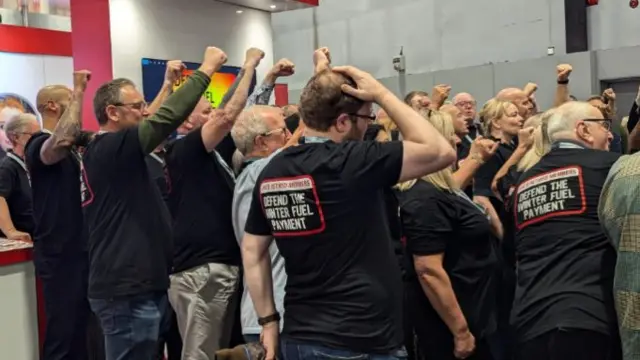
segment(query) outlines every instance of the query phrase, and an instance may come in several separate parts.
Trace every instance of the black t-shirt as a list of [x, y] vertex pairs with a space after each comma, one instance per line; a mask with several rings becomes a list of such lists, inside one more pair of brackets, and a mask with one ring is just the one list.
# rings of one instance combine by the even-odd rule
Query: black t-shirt
[[403, 142], [348, 142], [339, 144], [329, 141], [324, 143], [307, 143], [284, 150], [271, 160], [258, 179], [245, 229], [247, 233], [259, 235], [273, 235], [284, 259], [287, 277], [283, 336], [296, 340], [318, 343], [334, 348], [371, 353], [387, 353], [402, 347], [402, 283], [398, 263], [393, 251], [384, 198], [384, 189], [390, 188], [398, 181], [402, 164]]
[[179, 272], [208, 263], [218, 263], [239, 266], [241, 262], [240, 251], [233, 231], [231, 210], [233, 197], [234, 181], [229, 169], [223, 165], [215, 154], [207, 152], [202, 139], [200, 128], [167, 145], [166, 161], [169, 193], [169, 207], [173, 220], [174, 248], [174, 272]]
[[168, 202], [168, 191], [166, 178], [165, 173], [165, 165], [164, 160], [165, 154], [164, 150], [154, 152], [146, 156], [145, 161], [147, 165], [148, 171], [152, 179], [157, 186], [163, 200], [163, 201]]
[[[503, 165], [511, 156], [516, 147], [514, 144], [506, 144], [501, 141], [496, 152], [488, 161], [479, 168], [474, 177], [474, 187], [473, 192], [475, 196], [481, 196], [488, 197], [498, 212], [503, 208], [502, 202], [497, 199], [491, 189], [492, 182], [495, 176]], [[500, 141], [499, 139], [491, 138], [491, 140]]]
[[[490, 224], [484, 212], [468, 198], [462, 195], [441, 190], [429, 182], [419, 180], [411, 189], [400, 193], [400, 207], [407, 252], [407, 257], [444, 254], [443, 266], [450, 278], [452, 287], [470, 330], [478, 340], [496, 331], [496, 293], [498, 260]], [[432, 335], [436, 338], [450, 338], [451, 334], [446, 325], [439, 316], [421, 289], [417, 294], [422, 299], [420, 309], [415, 309], [416, 313], [420, 313], [424, 318], [414, 319], [432, 327]], [[422, 289], [413, 265], [410, 270], [415, 288]]]
[[[9, 154], [0, 160], [0, 196], [6, 200], [13, 224], [16, 230], [32, 234], [35, 226], [33, 218], [31, 191], [28, 174], [23, 160], [13, 154]], [[4, 235], [0, 230], [0, 236], [4, 237]]]
[[110, 133], [98, 134], [87, 147], [83, 159], [82, 187], [81, 199], [89, 235], [89, 252], [90, 262], [89, 285], [89, 297], [99, 299], [167, 290], [168, 286], [168, 276], [172, 258], [172, 237], [169, 213], [164, 205], [158, 189], [148, 171], [145, 160], [147, 155], [143, 151], [140, 141], [137, 127]]
[[513, 165], [508, 171], [507, 174], [498, 180], [497, 185], [498, 192], [503, 200], [504, 209], [500, 209], [499, 214], [505, 214], [501, 219], [503, 227], [503, 232], [502, 251], [505, 262], [511, 269], [515, 269], [516, 264], [515, 253], [515, 226], [512, 214], [511, 213], [513, 205], [513, 192], [517, 183], [522, 174], [523, 173], [517, 170], [517, 166]]
[[6, 156], [6, 152], [0, 147], [0, 160], [4, 158]]
[[616, 319], [612, 295], [613, 278], [616, 255], [614, 248], [601, 229], [597, 212], [599, 198], [603, 184], [610, 168], [620, 155], [615, 153], [581, 148], [553, 148], [539, 163], [522, 175], [513, 195], [513, 213], [516, 228], [517, 284], [512, 316], [512, 322], [516, 330], [519, 342], [523, 342], [556, 328], [573, 328], [590, 330], [610, 334], [615, 331]]
[[51, 135], [45, 132], [41, 132], [33, 135], [26, 147], [26, 161], [31, 177], [33, 205], [33, 215], [35, 223], [33, 238], [35, 244], [43, 255], [57, 256], [61, 254], [84, 253], [87, 248], [87, 235], [84, 223], [81, 205], [80, 154], [74, 149], [63, 159], [53, 165], [45, 165], [42, 161], [40, 155], [43, 144]]

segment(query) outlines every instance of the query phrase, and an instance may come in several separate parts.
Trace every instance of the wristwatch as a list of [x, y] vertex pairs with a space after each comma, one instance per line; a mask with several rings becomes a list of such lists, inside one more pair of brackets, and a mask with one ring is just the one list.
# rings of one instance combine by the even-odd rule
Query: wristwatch
[[258, 318], [258, 324], [261, 326], [274, 322], [279, 322], [281, 318], [279, 313], [277, 312], [265, 317], [262, 317]]

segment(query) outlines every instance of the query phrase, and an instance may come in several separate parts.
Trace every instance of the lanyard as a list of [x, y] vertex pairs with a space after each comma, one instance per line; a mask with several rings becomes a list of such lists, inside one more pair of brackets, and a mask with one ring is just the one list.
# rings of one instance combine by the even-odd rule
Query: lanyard
[[577, 143], [569, 141], [563, 140], [559, 141], [552, 144], [552, 149], [585, 149], [585, 147]]
[[468, 141], [469, 144], [472, 144], [474, 140], [467, 134], [464, 138]]
[[20, 157], [16, 155], [12, 152], [8, 152], [7, 155], [7, 157], [11, 158], [13, 160], [20, 165], [20, 166], [24, 171], [28, 179], [29, 183], [29, 185], [31, 185], [31, 181], [29, 172], [25, 163]]
[[153, 153], [153, 152], [149, 154], [150, 156], [151, 157], [163, 166], [165, 164], [163, 159], [155, 153]]
[[304, 144], [305, 143], [324, 143], [330, 141], [331, 139], [325, 137], [311, 136], [304, 136], [302, 139]]
[[457, 189], [453, 191], [456, 195], [462, 198], [471, 204], [475, 207], [490, 221], [490, 216], [486, 208], [476, 203], [471, 199], [469, 197], [465, 192], [459, 189]]

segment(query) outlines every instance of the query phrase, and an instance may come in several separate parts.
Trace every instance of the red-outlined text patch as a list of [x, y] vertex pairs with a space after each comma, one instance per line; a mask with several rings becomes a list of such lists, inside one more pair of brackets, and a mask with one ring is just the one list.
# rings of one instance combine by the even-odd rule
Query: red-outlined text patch
[[280, 178], [264, 180], [260, 185], [260, 199], [265, 216], [271, 227], [273, 235], [277, 237], [303, 236], [316, 234], [324, 231], [326, 226], [321, 205], [313, 178], [308, 175], [294, 177]]
[[514, 204], [514, 212], [516, 225], [519, 231], [530, 225], [555, 217], [574, 215], [578, 215], [586, 212], [586, 200], [582, 170], [580, 166], [569, 166], [543, 173], [527, 179], [518, 185], [515, 191]]

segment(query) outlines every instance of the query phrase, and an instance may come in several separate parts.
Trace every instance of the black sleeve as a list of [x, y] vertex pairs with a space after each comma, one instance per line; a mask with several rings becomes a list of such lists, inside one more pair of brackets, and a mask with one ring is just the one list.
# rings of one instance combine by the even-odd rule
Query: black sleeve
[[516, 184], [519, 177], [521, 173], [517, 171], [517, 166], [513, 165], [509, 170], [506, 175], [501, 178], [497, 181], [497, 188], [500, 195], [503, 200], [506, 200], [510, 195], [509, 193], [511, 188]]
[[637, 124], [640, 118], [640, 115], [638, 106], [635, 101], [634, 101], [631, 108], [629, 113], [629, 117], [627, 123], [627, 129], [629, 133], [631, 133]]
[[403, 235], [406, 239], [406, 247], [409, 254], [416, 255], [431, 255], [444, 253], [448, 242], [455, 236], [454, 228], [455, 210], [454, 206], [441, 191], [434, 188], [427, 193], [423, 192], [416, 192], [417, 196], [401, 206], [401, 217], [403, 224]]
[[34, 134], [26, 144], [25, 153], [25, 162], [29, 171], [33, 173], [46, 166], [42, 161], [40, 155], [41, 149], [44, 143], [51, 135], [44, 132], [39, 132], [41, 133]]
[[263, 210], [260, 189], [262, 178], [260, 176], [254, 188], [250, 208], [245, 226], [245, 233], [249, 233], [255, 235], [260, 235], [264, 236], [272, 234], [271, 228]]
[[20, 186], [18, 178], [14, 168], [15, 167], [9, 166], [8, 161], [14, 161], [6, 157], [0, 164], [0, 197], [7, 199], [11, 194], [15, 188]]
[[476, 196], [495, 197], [495, 196], [491, 189], [491, 186], [493, 179], [504, 163], [501, 157], [495, 154], [492, 158], [479, 168], [474, 177], [473, 182], [473, 194]]
[[354, 142], [345, 143], [346, 150], [344, 154], [346, 163], [342, 173], [345, 181], [353, 189], [367, 192], [376, 189], [392, 187], [398, 182], [402, 170], [403, 150], [403, 143], [398, 141], [396, 142]]
[[223, 138], [221, 142], [217, 145], [216, 150], [227, 164], [231, 168], [233, 168], [232, 159], [234, 153], [236, 149], [235, 143], [229, 133]]
[[146, 155], [143, 152], [137, 127], [134, 127], [113, 132], [105, 133], [97, 136], [102, 136], [96, 144], [96, 151], [101, 155], [100, 157], [108, 163], [114, 164], [118, 171], [137, 171], [141, 163], [146, 165], [145, 160]]

